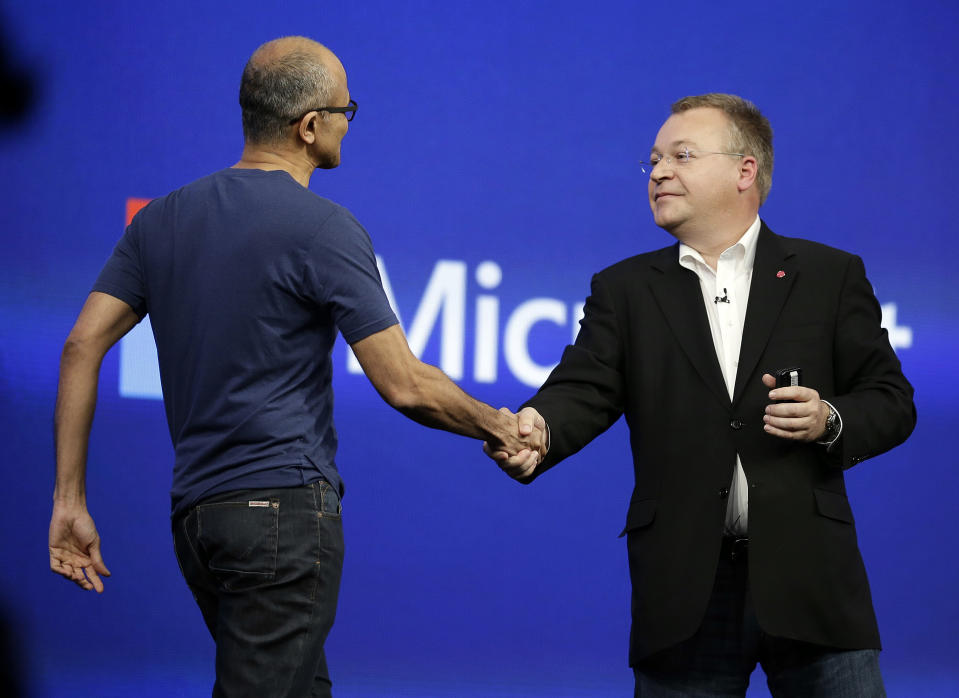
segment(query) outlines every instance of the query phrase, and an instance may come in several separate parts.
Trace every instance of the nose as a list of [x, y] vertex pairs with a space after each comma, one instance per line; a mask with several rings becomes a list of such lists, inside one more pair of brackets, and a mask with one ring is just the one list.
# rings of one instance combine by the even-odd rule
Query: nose
[[664, 162], [660, 160], [650, 172], [650, 179], [657, 183], [672, 176], [673, 172], [672, 168]]

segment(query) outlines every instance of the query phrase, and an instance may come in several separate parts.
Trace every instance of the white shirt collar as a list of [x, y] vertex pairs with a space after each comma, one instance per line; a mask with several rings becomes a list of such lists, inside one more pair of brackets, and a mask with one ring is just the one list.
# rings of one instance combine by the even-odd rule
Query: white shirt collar
[[[751, 272], [754, 263], [759, 231], [762, 223], [758, 214], [754, 221], [747, 229], [737, 242], [722, 252], [720, 256], [731, 254], [739, 255], [745, 272]], [[701, 254], [697, 251], [684, 243], [680, 242], [679, 247], [679, 261], [682, 266], [691, 269], [695, 262], [708, 266]]]

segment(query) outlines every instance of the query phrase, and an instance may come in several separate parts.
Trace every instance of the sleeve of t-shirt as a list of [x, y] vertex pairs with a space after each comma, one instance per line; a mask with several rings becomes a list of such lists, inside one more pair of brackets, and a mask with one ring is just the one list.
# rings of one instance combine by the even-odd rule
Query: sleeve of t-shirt
[[147, 314], [146, 291], [142, 268], [140, 262], [137, 219], [134, 219], [116, 245], [112, 254], [101, 271], [92, 289], [115, 297], [128, 304], [141, 319]]
[[306, 277], [318, 302], [330, 309], [335, 323], [347, 342], [351, 344], [398, 323], [397, 319], [387, 299], [376, 263], [373, 247], [368, 233], [346, 209], [339, 208], [323, 223], [315, 238], [306, 258]]

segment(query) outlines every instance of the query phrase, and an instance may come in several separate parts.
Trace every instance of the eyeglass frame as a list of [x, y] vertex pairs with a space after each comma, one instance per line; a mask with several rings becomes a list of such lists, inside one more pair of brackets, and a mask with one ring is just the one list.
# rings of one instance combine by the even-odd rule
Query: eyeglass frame
[[312, 112], [342, 113], [346, 117], [348, 122], [352, 122], [358, 107], [357, 102], [350, 98], [348, 107], [321, 107], [309, 109], [298, 117], [291, 120], [288, 125], [293, 125], [299, 122], [307, 115]]
[[644, 174], [648, 173], [651, 177], [656, 166], [665, 161], [668, 167], [675, 159], [679, 165], [684, 165], [689, 164], [690, 159], [698, 154], [706, 155], [711, 154], [716, 154], [740, 157], [746, 157], [746, 153], [738, 153], [719, 151], [709, 151], [693, 149], [691, 150], [687, 145], [682, 150], [671, 156], [662, 155], [654, 162], [641, 160], [639, 163]]

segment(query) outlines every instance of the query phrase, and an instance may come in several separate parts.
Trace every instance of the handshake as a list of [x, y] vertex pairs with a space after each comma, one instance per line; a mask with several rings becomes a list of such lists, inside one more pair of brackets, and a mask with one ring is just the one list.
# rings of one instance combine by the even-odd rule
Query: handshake
[[505, 407], [501, 407], [498, 412], [506, 418], [501, 431], [495, 432], [495, 437], [484, 442], [483, 447], [484, 452], [499, 465], [501, 469], [514, 479], [522, 481], [532, 476], [537, 466], [545, 457], [549, 447], [549, 435], [545, 419], [533, 407], [526, 407], [515, 414]]

